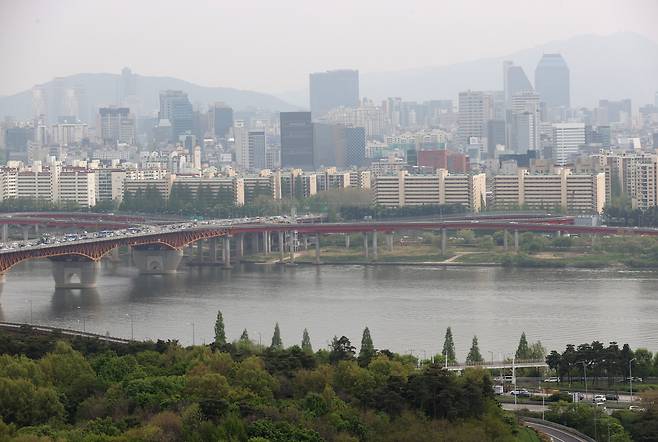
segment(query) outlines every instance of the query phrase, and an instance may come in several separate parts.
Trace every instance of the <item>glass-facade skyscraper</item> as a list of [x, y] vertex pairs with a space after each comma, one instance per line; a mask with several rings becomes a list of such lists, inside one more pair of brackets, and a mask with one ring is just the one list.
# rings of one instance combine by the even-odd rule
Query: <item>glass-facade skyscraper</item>
[[540, 96], [540, 100], [545, 103], [550, 107], [570, 107], [570, 73], [567, 65], [561, 54], [544, 54], [537, 66], [535, 73], [535, 90]]
[[310, 106], [313, 117], [317, 119], [329, 111], [340, 106], [351, 107], [357, 107], [359, 103], [359, 75], [358, 70], [334, 70], [325, 72], [311, 73], [309, 77]]
[[314, 168], [314, 133], [313, 124], [311, 118], [311, 112], [280, 112], [280, 119], [281, 147], [281, 163], [284, 168], [290, 167], [310, 169]]

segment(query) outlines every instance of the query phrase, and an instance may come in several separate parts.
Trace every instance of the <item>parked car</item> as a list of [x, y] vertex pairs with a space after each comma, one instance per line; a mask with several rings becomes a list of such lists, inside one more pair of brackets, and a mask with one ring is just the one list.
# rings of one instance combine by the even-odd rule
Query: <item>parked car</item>
[[516, 390], [512, 390], [510, 393], [511, 395], [519, 397], [530, 397], [531, 395], [529, 391], [525, 389], [518, 389]]
[[593, 402], [597, 403], [602, 403], [606, 401], [606, 396], [602, 394], [595, 394], [593, 398]]
[[607, 400], [611, 400], [618, 401], [619, 399], [619, 395], [616, 393], [609, 393], [605, 395], [605, 397]]
[[630, 405], [632, 406], [629, 406], [629, 410], [632, 411], [638, 412], [642, 412], [646, 411], [646, 409], [642, 407], [634, 405]]
[[549, 383], [556, 383], [560, 382], [560, 381], [559, 377], [551, 377], [544, 379], [544, 382]]

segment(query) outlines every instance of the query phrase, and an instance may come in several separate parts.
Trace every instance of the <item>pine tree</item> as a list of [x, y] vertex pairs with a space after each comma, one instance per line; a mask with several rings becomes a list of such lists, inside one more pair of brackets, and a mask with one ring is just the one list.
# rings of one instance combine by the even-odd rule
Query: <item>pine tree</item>
[[466, 363], [479, 363], [484, 362], [484, 361], [480, 353], [479, 348], [477, 336], [474, 336], [473, 339], [471, 348], [468, 354], [466, 359]]
[[530, 359], [530, 351], [528, 343], [525, 332], [522, 332], [518, 347], [516, 351], [515, 356], [516, 360], [525, 360]]
[[245, 328], [242, 333], [239, 339], [239, 342], [245, 343], [250, 341], [249, 338], [249, 336], [246, 328]]
[[274, 332], [272, 338], [271, 346], [270, 348], [275, 350], [279, 350], [283, 349], [283, 345], [282, 340], [280, 335], [280, 331], [278, 321], [275, 325]]
[[226, 337], [225, 330], [222, 313], [218, 310], [214, 331], [215, 331], [215, 345], [220, 346], [226, 344]]
[[376, 353], [370, 333], [370, 332], [367, 326], [363, 332], [360, 351], [358, 357], [358, 364], [364, 367], [368, 365]]
[[456, 363], [455, 349], [451, 327], [448, 327], [446, 331], [445, 336], [442, 354], [446, 357], [449, 363]]
[[303, 332], [301, 347], [303, 351], [309, 353], [313, 353], [313, 352], [309, 335], [307, 329], [305, 328]]

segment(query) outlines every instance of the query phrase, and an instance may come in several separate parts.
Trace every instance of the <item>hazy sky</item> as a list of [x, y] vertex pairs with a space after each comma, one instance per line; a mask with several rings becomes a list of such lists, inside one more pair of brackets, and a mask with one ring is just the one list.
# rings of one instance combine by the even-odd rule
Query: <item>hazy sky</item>
[[500, 56], [517, 50], [584, 33], [608, 34], [619, 31], [635, 31], [658, 42], [658, 0], [461, 0], [457, 1], [421, 0], [243, 0], [223, 1], [179, 0], [0, 0], [0, 95], [12, 94], [54, 77], [83, 72], [119, 72], [123, 66], [129, 66], [138, 74], [172, 76], [209, 86], [225, 86], [269, 92], [306, 88], [308, 72], [347, 67], [367, 72], [446, 64], [489, 56]]

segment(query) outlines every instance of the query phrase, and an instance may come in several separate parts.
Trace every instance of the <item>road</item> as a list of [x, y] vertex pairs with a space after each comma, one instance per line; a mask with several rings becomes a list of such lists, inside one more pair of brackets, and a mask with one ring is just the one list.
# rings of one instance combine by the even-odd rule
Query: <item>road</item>
[[509, 411], [527, 410], [529, 411], [536, 412], [547, 411], [549, 406], [544, 406], [536, 404], [521, 404], [505, 403], [501, 403], [501, 406], [504, 410]]
[[558, 442], [589, 442], [587, 439], [577, 436], [566, 431], [545, 425], [537, 423], [525, 422], [525, 425], [547, 435], [551, 441]]

